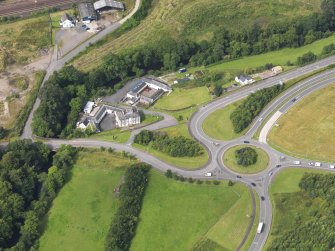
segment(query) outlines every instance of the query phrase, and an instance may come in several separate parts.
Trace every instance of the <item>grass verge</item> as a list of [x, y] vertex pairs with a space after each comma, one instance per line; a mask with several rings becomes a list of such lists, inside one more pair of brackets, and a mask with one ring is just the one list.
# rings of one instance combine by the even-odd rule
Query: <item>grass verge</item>
[[228, 168], [235, 172], [243, 174], [252, 174], [260, 172], [266, 169], [268, 165], [269, 161], [269, 157], [265, 151], [257, 147], [251, 146], [247, 146], [253, 148], [257, 153], [258, 154], [257, 161], [255, 164], [245, 167], [241, 165], [238, 165], [235, 156], [235, 151], [240, 149], [246, 146], [247, 145], [240, 145], [238, 146], [232, 147], [230, 148], [224, 153], [223, 158], [224, 165]]
[[219, 109], [210, 114], [204, 121], [202, 127], [205, 133], [210, 137], [214, 139], [222, 140], [226, 140], [226, 141], [234, 139], [240, 137], [246, 133], [248, 131], [249, 127], [244, 130], [240, 133], [235, 133], [234, 130], [233, 125], [230, 118], [231, 113], [245, 100], [243, 99], [242, 99], [227, 106], [221, 109]]

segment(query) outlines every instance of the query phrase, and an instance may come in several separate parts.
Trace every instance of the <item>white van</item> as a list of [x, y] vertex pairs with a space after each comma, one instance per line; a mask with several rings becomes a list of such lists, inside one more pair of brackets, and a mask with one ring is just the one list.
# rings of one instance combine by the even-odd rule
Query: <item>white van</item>
[[315, 162], [315, 167], [321, 167], [322, 164], [319, 162]]
[[296, 165], [300, 165], [302, 163], [299, 161], [294, 161], [293, 163]]
[[211, 177], [213, 174], [210, 172], [206, 173], [205, 174], [206, 177]]

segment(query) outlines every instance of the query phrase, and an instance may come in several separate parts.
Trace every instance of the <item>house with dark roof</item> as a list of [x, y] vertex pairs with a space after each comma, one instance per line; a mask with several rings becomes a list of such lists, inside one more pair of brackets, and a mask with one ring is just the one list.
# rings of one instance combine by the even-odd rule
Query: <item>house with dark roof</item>
[[99, 0], [94, 3], [94, 9], [98, 12], [102, 12], [114, 10], [124, 11], [125, 10], [124, 5], [122, 2], [111, 0]]
[[94, 8], [94, 7], [93, 3], [80, 3], [79, 5], [78, 3], [78, 8], [81, 19], [83, 23], [89, 23], [92, 21], [98, 20], [97, 19], [97, 14]]

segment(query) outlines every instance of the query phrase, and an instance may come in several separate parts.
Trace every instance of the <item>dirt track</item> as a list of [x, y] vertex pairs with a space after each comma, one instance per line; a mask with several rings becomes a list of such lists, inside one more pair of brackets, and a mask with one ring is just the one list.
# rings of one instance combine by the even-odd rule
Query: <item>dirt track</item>
[[34, 11], [40, 10], [45, 8], [56, 7], [70, 6], [74, 3], [80, 2], [83, 0], [52, 0], [54, 1], [46, 0], [17, 0], [15, 1], [5, 2], [1, 2], [0, 5], [0, 16], [8, 16], [21, 15], [28, 14]]

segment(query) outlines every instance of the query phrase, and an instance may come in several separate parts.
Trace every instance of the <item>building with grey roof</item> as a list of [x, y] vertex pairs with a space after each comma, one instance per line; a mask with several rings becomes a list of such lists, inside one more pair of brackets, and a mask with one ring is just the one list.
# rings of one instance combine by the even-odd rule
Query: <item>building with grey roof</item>
[[94, 3], [94, 9], [99, 12], [101, 12], [113, 10], [117, 10], [124, 11], [124, 4], [122, 2], [111, 0], [99, 0]]
[[94, 8], [94, 7], [93, 3], [80, 3], [79, 5], [78, 3], [78, 8], [80, 15], [81, 18], [83, 23], [89, 23], [92, 21], [98, 20], [97, 19], [97, 14]]

